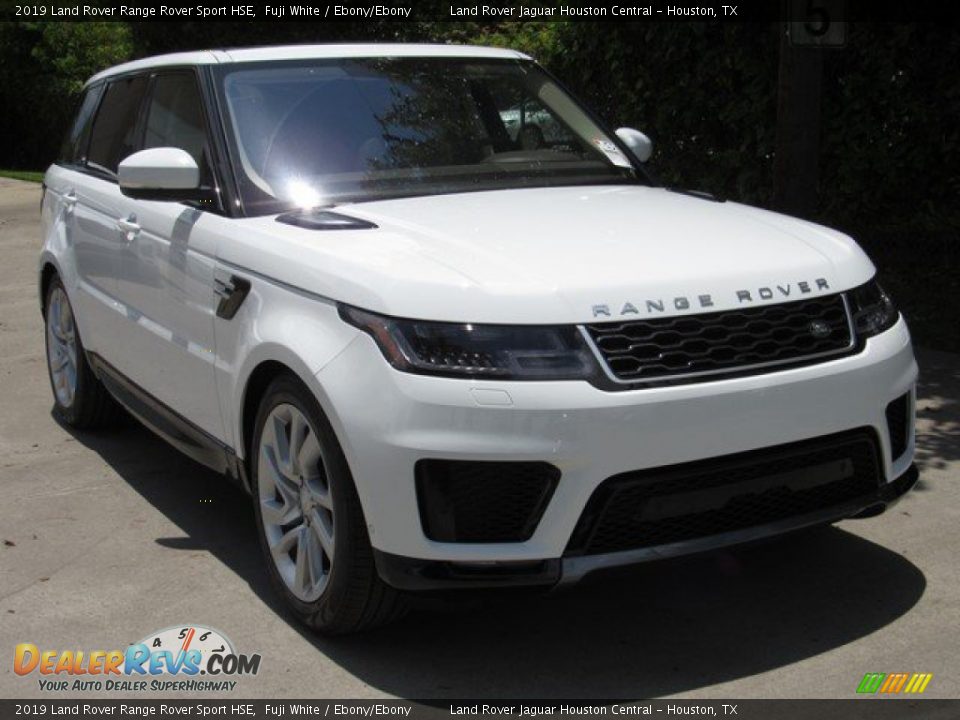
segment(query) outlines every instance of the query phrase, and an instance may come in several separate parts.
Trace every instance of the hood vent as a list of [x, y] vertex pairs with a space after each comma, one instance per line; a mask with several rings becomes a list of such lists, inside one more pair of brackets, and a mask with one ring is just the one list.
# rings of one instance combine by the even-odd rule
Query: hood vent
[[322, 210], [315, 210], [311, 211], [296, 211], [280, 215], [276, 219], [280, 222], [311, 230], [356, 230], [377, 228], [378, 226], [371, 222], [330, 211]]

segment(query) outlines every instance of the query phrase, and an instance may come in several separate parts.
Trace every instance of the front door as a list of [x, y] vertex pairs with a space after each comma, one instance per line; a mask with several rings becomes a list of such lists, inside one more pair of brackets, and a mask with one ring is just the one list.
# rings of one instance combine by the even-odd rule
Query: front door
[[[120, 250], [117, 293], [128, 319], [127, 365], [119, 369], [138, 386], [212, 437], [222, 441], [225, 436], [215, 384], [213, 323], [216, 305], [214, 290], [214, 237], [206, 228], [223, 218], [191, 205], [173, 202], [136, 201], [136, 208], [127, 219], [128, 240]], [[186, 70], [157, 73], [152, 79], [143, 116], [143, 149], [158, 147], [178, 147], [190, 153], [198, 163], [202, 185], [212, 185], [207, 134], [201, 96], [195, 72]]]

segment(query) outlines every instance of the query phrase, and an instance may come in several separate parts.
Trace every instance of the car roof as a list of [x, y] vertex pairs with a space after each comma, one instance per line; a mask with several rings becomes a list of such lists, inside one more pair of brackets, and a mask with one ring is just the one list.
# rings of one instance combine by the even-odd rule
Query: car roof
[[328, 44], [273, 46], [195, 51], [160, 55], [141, 59], [114, 66], [92, 76], [87, 84], [115, 75], [169, 66], [221, 64], [264, 61], [333, 58], [395, 57], [436, 57], [522, 59], [531, 59], [526, 55], [514, 50], [489, 47], [461, 45], [384, 43], [380, 44]]

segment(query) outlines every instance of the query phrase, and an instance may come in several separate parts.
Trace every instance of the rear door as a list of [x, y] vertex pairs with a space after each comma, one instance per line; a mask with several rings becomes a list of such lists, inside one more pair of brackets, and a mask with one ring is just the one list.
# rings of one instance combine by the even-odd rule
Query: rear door
[[149, 80], [148, 75], [134, 75], [109, 81], [104, 89], [91, 127], [85, 155], [65, 188], [68, 200], [74, 207], [70, 228], [79, 280], [75, 301], [78, 305], [78, 315], [82, 316], [81, 327], [90, 337], [86, 338], [88, 346], [116, 366], [126, 366], [125, 317], [117, 296], [117, 279], [121, 253], [129, 240], [128, 235], [117, 223], [135, 212], [135, 202], [121, 194], [116, 178], [119, 161], [136, 150], [139, 117]]
[[54, 247], [60, 248], [61, 276], [75, 310], [75, 314], [84, 343], [90, 349], [94, 349], [98, 334], [97, 313], [104, 310], [99, 303], [92, 305], [92, 295], [84, 287], [102, 287], [112, 282], [112, 277], [90, 253], [87, 243], [77, 243], [76, 235], [78, 191], [85, 183], [84, 167], [91, 126], [103, 89], [102, 83], [85, 88], [72, 125], [65, 138], [55, 165], [46, 173], [45, 180], [44, 207], [51, 212], [44, 216], [49, 225], [45, 226], [46, 238], [53, 238]]
[[[137, 201], [129, 241], [121, 246], [116, 290], [127, 320], [127, 347], [121, 371], [137, 385], [208, 434], [222, 441], [224, 434], [215, 385], [213, 323], [216, 307], [214, 289], [214, 238], [208, 228], [213, 224], [227, 222], [213, 204]], [[198, 78], [194, 69], [153, 72], [142, 117], [142, 140], [138, 149], [173, 146], [187, 151], [200, 167], [201, 186], [215, 187], [210, 160], [210, 143]]]

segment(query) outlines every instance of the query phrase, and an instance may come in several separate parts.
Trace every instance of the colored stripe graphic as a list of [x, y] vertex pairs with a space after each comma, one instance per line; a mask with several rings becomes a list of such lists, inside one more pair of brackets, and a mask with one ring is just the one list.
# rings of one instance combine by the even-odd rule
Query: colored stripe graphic
[[925, 673], [920, 675], [919, 673], [917, 682], [913, 691], [915, 693], [923, 693], [934, 675], [931, 673]]
[[866, 673], [855, 691], [862, 694], [892, 694], [905, 693], [918, 694], [923, 693], [933, 677], [933, 673]]
[[856, 691], [858, 693], [872, 694], [877, 692], [886, 675], [885, 673], [866, 673]]
[[881, 688], [880, 692], [892, 694], [899, 693], [909, 676], [909, 673], [891, 673], [888, 677], [885, 683]]

